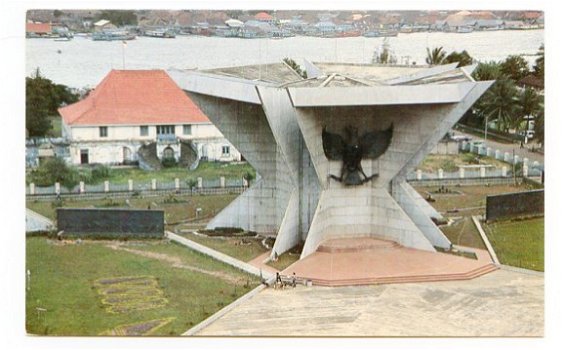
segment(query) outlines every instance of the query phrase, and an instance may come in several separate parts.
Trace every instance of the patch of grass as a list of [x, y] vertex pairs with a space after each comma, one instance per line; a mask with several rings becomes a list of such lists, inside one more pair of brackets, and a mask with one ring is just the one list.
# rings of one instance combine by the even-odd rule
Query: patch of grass
[[247, 262], [266, 252], [267, 250], [261, 243], [262, 237], [255, 238], [249, 237], [207, 237], [190, 233], [182, 233], [181, 235], [198, 243], [218, 251], [242, 261]]
[[171, 182], [178, 178], [181, 180], [195, 179], [198, 177], [205, 179], [218, 179], [222, 176], [229, 179], [241, 179], [245, 174], [250, 173], [255, 177], [255, 170], [247, 163], [230, 163], [208, 162], [201, 161], [197, 169], [192, 171], [186, 168], [176, 167], [170, 167], [157, 171], [147, 171], [137, 168], [117, 168], [111, 169], [109, 176], [103, 180], [108, 180], [112, 183], [119, 184], [126, 184], [130, 178], [135, 182], [149, 183], [153, 178], [158, 182]]
[[[165, 219], [168, 224], [175, 223], [184, 220], [194, 219], [196, 209], [201, 208], [203, 217], [207, 216], [212, 217], [229, 204], [238, 195], [231, 195], [196, 196], [180, 195], [174, 195], [175, 201], [171, 201], [169, 195], [142, 198], [138, 197], [134, 197], [128, 198], [130, 206], [126, 206], [126, 198], [113, 198], [89, 200], [70, 199], [64, 199], [63, 207], [69, 208], [108, 207], [108, 205], [115, 208], [129, 208], [146, 209], [150, 206], [153, 209], [161, 209], [165, 211]], [[52, 207], [52, 202], [44, 201], [37, 201], [27, 200], [26, 207], [52, 220], [56, 220], [56, 207]]]
[[[135, 249], [164, 254], [195, 268], [216, 271], [230, 277], [227, 279], [193, 270], [178, 267], [165, 261], [128, 252], [111, 249], [105, 242], [85, 241], [81, 244], [59, 244], [44, 238], [37, 237], [26, 239], [26, 267], [31, 273], [29, 289], [26, 294], [26, 330], [33, 334], [91, 336], [120, 326], [146, 322], [151, 320], [173, 318], [173, 321], [155, 331], [153, 335], [179, 335], [220, 309], [220, 305], [227, 305], [245, 293], [260, 282], [256, 278], [246, 275], [231, 267], [183, 247], [157, 242], [143, 244]], [[95, 287], [95, 281], [101, 278], [108, 278], [147, 275], [155, 277], [169, 303], [159, 308], [133, 311], [125, 313], [112, 314], [107, 312]], [[38, 314], [37, 308], [47, 310]], [[244, 287], [248, 280], [250, 283], [248, 287]], [[233, 284], [232, 280], [240, 281]]]
[[455, 155], [429, 154], [417, 168], [422, 170], [423, 172], [436, 173], [440, 168], [447, 172], [455, 172], [459, 170], [459, 166], [464, 165], [482, 164], [491, 165], [499, 169], [507, 164], [492, 157], [480, 156], [469, 153], [460, 153]]
[[280, 255], [276, 261], [271, 261], [266, 264], [280, 271], [284, 270], [291, 265], [299, 260], [300, 255], [287, 252], [281, 255]]
[[503, 221], [483, 225], [489, 239], [501, 263], [508, 265], [540, 271], [544, 271], [544, 217], [523, 220]]
[[464, 216], [450, 226], [441, 226], [440, 228], [442, 231], [453, 244], [481, 249], [486, 249], [485, 245], [481, 238], [481, 237], [470, 216]]

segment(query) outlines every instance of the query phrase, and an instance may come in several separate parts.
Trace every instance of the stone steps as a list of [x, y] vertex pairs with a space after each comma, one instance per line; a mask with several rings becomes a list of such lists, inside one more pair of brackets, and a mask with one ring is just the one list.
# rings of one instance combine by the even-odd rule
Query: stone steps
[[458, 273], [433, 275], [422, 275], [382, 277], [373, 278], [355, 279], [325, 280], [325, 279], [311, 278], [312, 284], [320, 286], [341, 286], [362, 285], [383, 284], [406, 283], [432, 282], [445, 281], [449, 281], [470, 280], [499, 269], [500, 268], [491, 263], [470, 271], [462, 273]]

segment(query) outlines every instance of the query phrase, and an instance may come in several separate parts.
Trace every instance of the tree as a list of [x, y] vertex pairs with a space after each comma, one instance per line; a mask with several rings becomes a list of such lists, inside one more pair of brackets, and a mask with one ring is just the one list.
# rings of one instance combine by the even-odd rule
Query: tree
[[483, 62], [479, 63], [475, 70], [473, 74], [474, 79], [478, 81], [483, 81], [496, 80], [502, 78], [501, 65], [493, 60], [489, 62]]
[[63, 159], [55, 157], [49, 158], [41, 162], [40, 166], [31, 172], [31, 179], [36, 185], [43, 186], [50, 186], [57, 182], [69, 189], [74, 188], [79, 182], [79, 175], [76, 169], [68, 166]]
[[538, 57], [535, 62], [535, 64], [533, 67], [533, 74], [539, 78], [544, 80], [544, 56], [545, 52], [544, 51], [544, 44], [541, 44], [541, 45], [538, 52]]
[[510, 55], [505, 61], [501, 63], [501, 72], [505, 75], [512, 79], [516, 82], [520, 80], [526, 76], [530, 73], [527, 62], [522, 56], [518, 55]]
[[57, 114], [57, 109], [63, 104], [75, 103], [78, 99], [78, 95], [70, 91], [65, 85], [59, 84], [54, 84], [52, 81], [41, 76], [38, 68], [32, 76], [26, 78], [26, 128], [30, 137], [39, 137], [44, 136], [52, 127], [49, 117]]
[[306, 70], [302, 69], [301, 66], [296, 63], [293, 59], [287, 57], [282, 60], [289, 66], [297, 73], [303, 78], [306, 79], [307, 77], [307, 75]]
[[448, 55], [444, 58], [443, 63], [449, 63], [458, 62], [460, 67], [467, 66], [473, 64], [474, 60], [473, 59], [468, 53], [465, 49], [461, 52], [454, 51]]
[[529, 130], [530, 116], [535, 117], [535, 124], [538, 113], [544, 113], [543, 99], [541, 95], [536, 92], [533, 88], [526, 87], [525, 89], [521, 91], [519, 98], [520, 114], [520, 119], [526, 120], [524, 129], [525, 131]]
[[544, 136], [544, 105], [541, 104], [541, 105], [535, 117], [534, 132], [535, 130], [534, 139], [544, 147], [544, 141], [545, 143]]
[[433, 50], [430, 50], [428, 46], [426, 49], [427, 52], [426, 63], [430, 65], [439, 65], [444, 63], [446, 55], [446, 53], [443, 49], [443, 47], [434, 48]]
[[137, 17], [135, 11], [129, 10], [103, 10], [96, 16], [96, 20], [104, 19], [108, 20], [112, 23], [117, 26], [132, 25], [137, 25]]
[[495, 81], [495, 83], [478, 102], [476, 107], [477, 111], [487, 118], [490, 121], [496, 121], [499, 129], [503, 131], [508, 131], [509, 128], [516, 127], [520, 121], [521, 111], [520, 113], [521, 108], [518, 102], [518, 92], [514, 82], [509, 79], [502, 78]]

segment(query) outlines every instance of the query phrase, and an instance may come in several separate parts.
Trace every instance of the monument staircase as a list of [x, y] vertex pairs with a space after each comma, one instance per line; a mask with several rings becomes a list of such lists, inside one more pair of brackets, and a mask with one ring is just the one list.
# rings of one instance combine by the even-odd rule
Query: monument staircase
[[139, 148], [138, 153], [139, 167], [144, 170], [158, 170], [162, 169], [162, 165], [160, 160], [157, 156], [157, 146], [156, 142], [152, 142], [148, 144], [143, 145]]

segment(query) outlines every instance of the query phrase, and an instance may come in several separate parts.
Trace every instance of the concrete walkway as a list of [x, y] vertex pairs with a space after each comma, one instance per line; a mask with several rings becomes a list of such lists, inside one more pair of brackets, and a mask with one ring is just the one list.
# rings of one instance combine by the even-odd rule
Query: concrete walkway
[[271, 279], [274, 275], [270, 272], [259, 268], [212, 249], [188, 239], [168, 231], [166, 231], [166, 237], [173, 241], [220, 261], [246, 272], [257, 276], [261, 276], [267, 280]]
[[26, 208], [26, 232], [48, 231], [54, 228], [54, 223], [49, 219], [31, 210]]
[[473, 280], [462, 281], [342, 287], [309, 287], [299, 286], [283, 290], [265, 289], [244, 304], [238, 306], [209, 326], [196, 334], [206, 336], [502, 336], [544, 336], [544, 276], [503, 270], [499, 270]]

